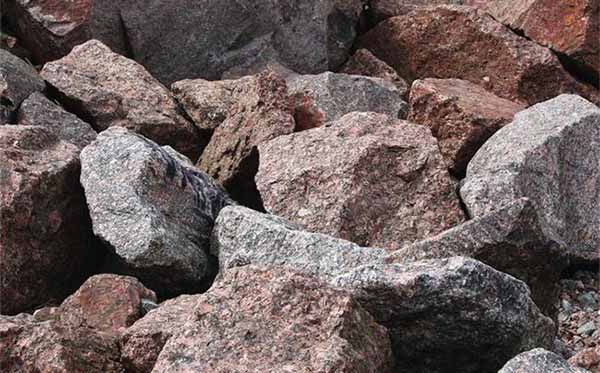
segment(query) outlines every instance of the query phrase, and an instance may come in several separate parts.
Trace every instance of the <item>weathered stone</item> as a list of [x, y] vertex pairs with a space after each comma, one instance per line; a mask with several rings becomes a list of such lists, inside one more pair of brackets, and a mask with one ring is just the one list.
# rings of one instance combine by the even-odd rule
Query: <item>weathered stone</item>
[[506, 363], [502, 369], [501, 368], [498, 373], [580, 373], [586, 373], [587, 371], [583, 369], [571, 366], [563, 358], [556, 354], [542, 348], [535, 348], [535, 349], [521, 353]]
[[180, 113], [176, 102], [169, 91], [157, 81], [139, 64], [113, 52], [98, 40], [92, 40], [74, 48], [71, 53], [61, 59], [46, 64], [41, 73], [43, 78], [62, 95], [65, 107], [87, 121], [97, 130], [101, 131], [113, 126], [125, 127], [153, 140], [161, 145], [169, 145], [192, 159], [196, 159], [200, 155], [203, 140], [199, 138], [195, 128]]
[[45, 86], [44, 82], [39, 76], [33, 67], [4, 49], [0, 49], [0, 125], [10, 122], [14, 123], [14, 114], [23, 100], [25, 100], [31, 93], [44, 90]]
[[360, 39], [359, 46], [367, 49], [394, 68], [400, 76], [410, 81], [426, 78], [456, 78], [466, 80], [479, 85], [503, 98], [526, 104], [534, 104], [551, 98], [561, 93], [579, 93], [600, 102], [598, 91], [592, 87], [579, 83], [566, 72], [556, 56], [548, 49], [534, 42], [513, 33], [503, 25], [479, 9], [465, 6], [440, 6], [420, 9], [403, 16], [391, 18], [383, 22]]
[[355, 75], [339, 74], [327, 72], [317, 75], [296, 75], [287, 79], [288, 91], [295, 104], [294, 118], [296, 122], [297, 130], [304, 130], [320, 126], [327, 122], [336, 120], [348, 113], [356, 111], [361, 112], [375, 112], [388, 115], [393, 118], [405, 118], [408, 110], [407, 102], [403, 101], [401, 93], [393, 84], [382, 79]]
[[453, 4], [460, 5], [477, 1], [489, 1], [487, 0], [370, 0], [367, 15], [371, 26], [374, 26], [386, 19], [407, 14], [415, 10], [418, 10], [427, 7], [439, 5], [449, 5]]
[[0, 127], [0, 230], [0, 272], [2, 276], [0, 287], [0, 314], [13, 314], [28, 310], [47, 301], [61, 300], [80, 285], [89, 268], [96, 261], [98, 253], [96, 249], [83, 191], [79, 183], [80, 164], [78, 156], [79, 150], [74, 145], [61, 141], [45, 128], [36, 126], [25, 126], [5, 125]]
[[569, 358], [568, 362], [574, 366], [591, 370], [593, 372], [600, 370], [600, 345], [596, 345], [595, 347], [586, 348], [578, 352], [570, 358]]
[[501, 98], [470, 82], [457, 79], [425, 79], [415, 81], [412, 86], [410, 94], [410, 107], [408, 120], [415, 123], [426, 125], [431, 128], [433, 135], [437, 138], [442, 155], [447, 159], [451, 172], [460, 177], [464, 177], [468, 162], [485, 141], [500, 128], [511, 121], [517, 112], [522, 110], [526, 107]]
[[263, 73], [251, 78], [252, 80], [237, 86], [234, 90], [235, 103], [230, 109], [226, 120], [217, 127], [210, 141], [198, 162], [198, 167], [221, 183], [237, 201], [255, 209], [262, 209], [262, 203], [258, 194], [254, 180], [258, 165], [257, 146], [276, 137], [294, 132], [295, 124], [289, 98], [287, 94], [285, 81], [271, 73]]
[[37, 125], [45, 127], [60, 139], [73, 144], [81, 149], [90, 143], [96, 138], [97, 134], [89, 124], [81, 120], [77, 116], [66, 111], [61, 107], [48, 99], [42, 93], [36, 92], [30, 95], [22, 104], [19, 109], [17, 119], [18, 124], [25, 125]]
[[596, 139], [600, 138], [600, 108], [580, 97], [572, 95], [562, 95], [556, 98], [534, 106], [517, 114], [513, 122], [500, 130], [485, 143], [469, 164], [466, 178], [462, 183], [460, 193], [470, 216], [481, 216], [504, 206], [521, 197], [528, 197], [539, 210], [540, 216], [548, 228], [548, 235], [556, 241], [564, 241], [573, 261], [597, 261], [600, 257], [598, 250], [600, 246], [600, 213], [594, 207], [600, 203], [600, 174], [598, 167], [600, 156]]
[[85, 148], [81, 153], [82, 167], [81, 182], [84, 188], [95, 232], [112, 252], [111, 269], [120, 273], [133, 275], [141, 280], [147, 286], [163, 295], [179, 294], [184, 291], [196, 291], [206, 286], [212, 275], [213, 266], [208, 255], [208, 241], [216, 216], [222, 207], [232, 202], [223, 190], [211, 178], [195, 169], [188, 160], [184, 161], [171, 155], [172, 150], [166, 150], [149, 140], [124, 128], [114, 127], [99, 134], [97, 140]]
[[277, 138], [259, 146], [260, 162], [256, 182], [266, 209], [301, 225], [308, 230], [336, 236], [366, 246], [378, 246], [394, 250], [405, 244], [439, 233], [463, 221], [464, 217], [455, 190], [455, 184], [449, 175], [435, 139], [427, 127], [413, 124], [374, 113], [351, 113], [322, 127]]
[[383, 79], [392, 83], [396, 86], [400, 94], [403, 99], [408, 96], [409, 88], [405, 80], [398, 75], [395, 70], [384, 62], [375, 57], [371, 52], [366, 49], [358, 49], [343, 66], [339, 72], [344, 74], [369, 76]]

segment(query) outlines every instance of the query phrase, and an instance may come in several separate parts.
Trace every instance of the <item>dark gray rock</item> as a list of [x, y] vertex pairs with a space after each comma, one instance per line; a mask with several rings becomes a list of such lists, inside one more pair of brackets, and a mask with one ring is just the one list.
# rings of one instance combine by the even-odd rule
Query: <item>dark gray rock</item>
[[535, 348], [535, 349], [519, 354], [509, 361], [497, 373], [585, 373], [589, 371], [569, 365], [568, 362], [558, 355], [542, 348]]
[[548, 236], [557, 241], [564, 241], [573, 260], [577, 262], [598, 261], [600, 242], [600, 212], [592, 206], [600, 205], [600, 153], [597, 140], [600, 136], [600, 108], [576, 95], [562, 95], [556, 98], [534, 106], [517, 114], [513, 122], [493, 135], [476, 154], [469, 164], [466, 178], [462, 183], [460, 194], [471, 216], [481, 216], [505, 206], [521, 197], [528, 197], [538, 210], [544, 224], [548, 225]]
[[171, 155], [174, 150], [166, 150], [139, 135], [118, 126], [102, 132], [95, 141], [81, 152], [82, 168], [81, 182], [84, 187], [95, 234], [100, 237], [114, 254], [111, 262], [112, 270], [137, 277], [145, 284], [163, 295], [195, 290], [205, 287], [214, 269], [208, 254], [208, 241], [216, 216], [222, 207], [232, 202], [223, 189], [208, 176], [193, 168], [189, 160], [183, 161]]

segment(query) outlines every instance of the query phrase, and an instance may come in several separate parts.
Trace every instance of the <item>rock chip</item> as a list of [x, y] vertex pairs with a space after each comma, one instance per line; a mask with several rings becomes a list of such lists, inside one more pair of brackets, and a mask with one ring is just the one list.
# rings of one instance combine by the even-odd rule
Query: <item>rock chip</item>
[[221, 183], [231, 194], [234, 199], [243, 204], [256, 209], [262, 209], [262, 203], [255, 186], [254, 177], [258, 168], [258, 159], [257, 146], [276, 137], [294, 132], [295, 125], [293, 114], [286, 88], [285, 81], [272, 73], [266, 72], [253, 77], [244, 84], [238, 85], [233, 93], [236, 103], [230, 108], [227, 118], [215, 130], [210, 141], [198, 162], [198, 167]]
[[91, 124], [96, 130], [101, 131], [113, 126], [124, 127], [141, 134], [161, 145], [169, 145], [192, 159], [196, 159], [200, 155], [202, 139], [198, 138], [195, 127], [181, 115], [176, 102], [169, 91], [157, 81], [140, 65], [133, 61], [111, 51], [107, 46], [96, 40], [92, 40], [76, 47], [64, 58], [46, 64], [41, 73], [42, 77], [55, 89], [62, 98], [66, 108]]
[[99, 134], [97, 140], [85, 148], [81, 154], [82, 167], [81, 182], [84, 188], [95, 232], [112, 252], [111, 269], [120, 273], [134, 275], [149, 287], [162, 295], [179, 294], [184, 291], [196, 291], [204, 287], [212, 275], [213, 266], [208, 255], [208, 241], [216, 216], [222, 207], [232, 202], [220, 186], [208, 176], [195, 169], [189, 160], [171, 150], [166, 150], [149, 140], [124, 128], [114, 127]]
[[42, 94], [38, 92], [34, 92], [23, 102], [19, 109], [17, 119], [18, 124], [27, 125], [39, 125], [47, 128], [57, 136], [61, 140], [72, 143], [81, 149], [90, 143], [96, 138], [97, 134], [89, 124], [81, 120], [77, 116], [66, 111], [60, 106], [51, 101]]
[[393, 84], [382, 79], [355, 75], [340, 74], [329, 72], [316, 75], [295, 75], [287, 79], [288, 91], [294, 100], [295, 106], [294, 116], [297, 130], [303, 130], [321, 126], [327, 122], [334, 121], [351, 112], [375, 112], [388, 115], [393, 118], [405, 118], [408, 110], [407, 103], [402, 100], [402, 94]]
[[516, 356], [508, 362], [497, 373], [582, 373], [586, 373], [587, 371], [583, 369], [571, 366], [563, 358], [556, 354], [542, 348], [534, 348], [536, 349], [524, 352]]
[[600, 367], [600, 345], [596, 345], [596, 347], [592, 348], [587, 348], [580, 351], [570, 358], [568, 362], [574, 366], [582, 368], [589, 369], [593, 372], [597, 371]]
[[0, 287], [0, 314], [13, 314], [25, 311], [48, 301], [61, 300], [79, 286], [91, 265], [96, 263], [99, 253], [96, 246], [82, 188], [79, 182], [80, 165], [77, 147], [60, 140], [47, 129], [37, 126], [0, 125], [0, 180], [2, 180], [0, 192], [0, 272], [2, 276]]
[[460, 177], [464, 177], [468, 162], [476, 152], [491, 135], [504, 125], [512, 121], [514, 114], [524, 109], [524, 106], [501, 98], [468, 81], [456, 79], [425, 79], [413, 82], [410, 94], [410, 107], [408, 120], [415, 123], [426, 125], [431, 128], [432, 134], [437, 138], [441, 153], [448, 162], [452, 173]]
[[600, 240], [600, 214], [598, 210], [590, 207], [600, 204], [600, 173], [598, 169], [600, 158], [597, 140], [600, 136], [600, 108], [580, 97], [572, 95], [562, 95], [556, 98], [534, 106], [517, 114], [513, 122], [500, 130], [485, 143], [469, 164], [466, 178], [462, 183], [460, 191], [464, 204], [471, 216], [481, 216], [506, 205], [518, 198], [527, 197], [534, 203], [552, 238], [558, 241], [564, 241], [574, 262], [599, 260]]
[[405, 244], [437, 234], [465, 220], [455, 190], [455, 184], [449, 175], [435, 139], [428, 128], [374, 113], [351, 113], [322, 127], [277, 138], [259, 146], [260, 162], [256, 180], [266, 210], [298, 223], [308, 230], [340, 237], [364, 246], [378, 246], [394, 250]]

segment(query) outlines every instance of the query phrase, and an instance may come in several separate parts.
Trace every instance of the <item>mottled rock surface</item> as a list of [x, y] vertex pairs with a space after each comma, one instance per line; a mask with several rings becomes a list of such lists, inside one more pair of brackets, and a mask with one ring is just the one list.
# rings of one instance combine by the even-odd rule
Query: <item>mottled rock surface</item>
[[500, 130], [486, 142], [469, 164], [466, 178], [462, 183], [460, 191], [463, 201], [471, 216], [481, 216], [506, 205], [520, 197], [528, 197], [539, 210], [544, 223], [548, 225], [549, 233], [556, 241], [564, 241], [573, 261], [598, 261], [600, 242], [600, 215], [597, 209], [591, 207], [600, 204], [599, 172], [600, 156], [597, 140], [600, 136], [600, 108], [578, 96], [562, 95], [556, 98], [534, 106], [517, 114], [513, 122]]
[[36, 126], [0, 125], [0, 180], [2, 180], [0, 192], [0, 269], [2, 280], [0, 286], [0, 314], [13, 314], [28, 310], [43, 303], [62, 299], [78, 287], [99, 253], [96, 249], [83, 191], [79, 183], [80, 162], [78, 157], [79, 149], [75, 146], [60, 140], [45, 128]]
[[97, 134], [89, 124], [83, 121], [73, 114], [66, 111], [61, 107], [47, 98], [39, 92], [35, 92], [30, 95], [22, 104], [19, 109], [17, 119], [18, 124], [25, 125], [36, 125], [45, 127], [60, 139], [73, 144], [80, 148], [84, 147], [90, 143], [96, 138]]
[[374, 26], [384, 20], [393, 17], [405, 15], [415, 10], [431, 6], [456, 4], [461, 5], [467, 3], [476, 1], [485, 2], [489, 0], [371, 0], [369, 3], [369, 8], [367, 14], [370, 24]]
[[512, 121], [514, 115], [526, 107], [503, 99], [470, 82], [457, 79], [425, 79], [413, 82], [410, 94], [408, 120], [415, 123], [426, 125], [431, 128], [432, 134], [437, 138], [441, 153], [448, 162], [450, 171], [455, 175], [464, 177], [468, 162], [485, 141], [502, 126]]
[[215, 130], [210, 141], [198, 162], [198, 167], [217, 180], [225, 187], [235, 200], [247, 206], [257, 209], [262, 209], [262, 203], [258, 194], [254, 180], [258, 165], [257, 146], [276, 137], [294, 132], [295, 125], [292, 108], [287, 91], [285, 81], [273, 73], [265, 72], [251, 78], [252, 80], [238, 86], [233, 94], [236, 98], [235, 103], [230, 109], [227, 117]]
[[569, 365], [568, 362], [558, 355], [542, 348], [535, 348], [535, 349], [522, 353], [516, 356], [508, 362], [497, 373], [584, 373], [588, 372], [587, 370], [575, 367]]
[[405, 118], [408, 110], [407, 103], [403, 101], [401, 92], [391, 83], [382, 79], [355, 75], [340, 74], [329, 72], [317, 75], [296, 75], [287, 79], [288, 91], [295, 103], [294, 116], [297, 130], [303, 130], [321, 126], [325, 123], [336, 120], [351, 112], [374, 112], [388, 115], [393, 118]]
[[196, 290], [204, 287], [212, 275], [213, 266], [208, 255], [208, 240], [216, 217], [221, 208], [231, 202], [223, 189], [208, 176], [197, 170], [181, 155], [176, 156], [149, 140], [124, 128], [115, 127], [98, 134], [98, 139], [81, 152], [82, 167], [81, 182], [84, 188], [95, 232], [112, 252], [111, 268], [119, 273], [130, 274], [138, 278], [147, 286], [163, 295]]
[[364, 246], [378, 246], [393, 250], [403, 245], [438, 233], [462, 222], [464, 218], [455, 190], [455, 184], [449, 175], [435, 139], [428, 128], [374, 113], [351, 113], [322, 127], [277, 138], [259, 146], [260, 161], [256, 181], [266, 210], [300, 224], [307, 230], [336, 236]]
[[161, 145], [169, 145], [192, 159], [197, 159], [202, 149], [202, 141], [193, 125], [182, 116], [176, 102], [169, 91], [155, 79], [138, 63], [113, 52], [107, 46], [96, 40], [92, 40], [76, 47], [64, 58], [46, 64], [41, 73], [42, 77], [53, 87], [62, 98], [65, 107], [91, 124], [96, 130], [101, 131], [113, 126], [124, 127], [141, 134]]

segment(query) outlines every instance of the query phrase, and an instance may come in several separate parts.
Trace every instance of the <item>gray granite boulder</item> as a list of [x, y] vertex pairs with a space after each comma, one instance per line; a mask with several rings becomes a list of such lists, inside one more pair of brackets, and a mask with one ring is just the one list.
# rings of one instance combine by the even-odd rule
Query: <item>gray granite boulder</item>
[[506, 363], [497, 373], [584, 373], [588, 372], [587, 370], [569, 365], [569, 363], [560, 356], [542, 348], [535, 348], [535, 349], [521, 353]]
[[576, 95], [562, 95], [516, 114], [513, 122], [493, 135], [476, 154], [468, 166], [466, 179], [462, 182], [460, 193], [470, 216], [481, 216], [504, 206], [521, 197], [528, 197], [538, 210], [543, 222], [548, 225], [549, 236], [558, 241], [564, 241], [574, 261], [598, 261], [600, 257], [600, 213], [596, 207], [600, 202], [600, 149], [598, 141], [600, 137], [600, 108]]

